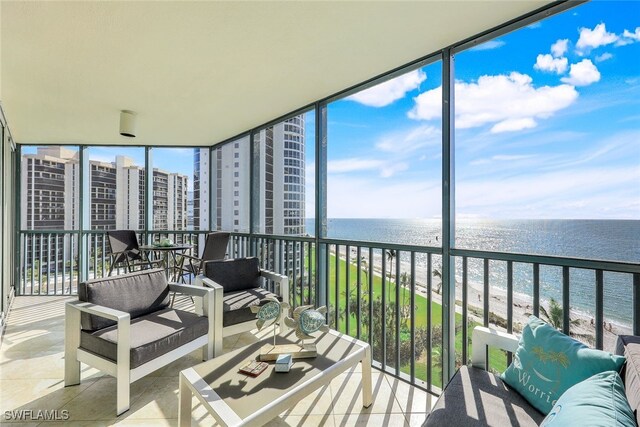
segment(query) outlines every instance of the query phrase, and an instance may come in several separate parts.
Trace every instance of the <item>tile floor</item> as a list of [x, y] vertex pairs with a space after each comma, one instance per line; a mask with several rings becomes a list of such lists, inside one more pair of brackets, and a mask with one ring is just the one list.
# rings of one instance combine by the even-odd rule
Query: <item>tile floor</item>
[[[64, 302], [76, 297], [17, 297], [14, 301], [0, 349], [0, 425], [14, 426], [20, 424], [8, 419], [6, 411], [21, 410], [67, 410], [71, 419], [63, 422], [21, 423], [26, 426], [98, 426], [121, 425], [159, 426], [168, 425], [177, 426], [178, 406], [178, 372], [200, 362], [198, 351], [134, 383], [131, 390], [131, 409], [119, 417], [115, 417], [115, 379], [83, 364], [81, 385], [65, 388], [63, 383], [64, 361]], [[358, 368], [354, 368], [283, 413], [269, 424], [273, 426], [354, 426], [366, 425], [389, 426], [419, 426], [423, 424], [427, 413], [435, 402], [435, 398], [426, 393], [392, 377], [374, 370], [373, 377], [374, 404], [369, 408], [361, 407], [360, 381]], [[213, 426], [215, 421], [194, 397], [192, 405], [192, 426]], [[225, 338], [224, 347], [227, 351], [244, 346], [256, 339], [250, 332]], [[193, 309], [189, 299], [176, 298], [176, 306], [185, 309]]]

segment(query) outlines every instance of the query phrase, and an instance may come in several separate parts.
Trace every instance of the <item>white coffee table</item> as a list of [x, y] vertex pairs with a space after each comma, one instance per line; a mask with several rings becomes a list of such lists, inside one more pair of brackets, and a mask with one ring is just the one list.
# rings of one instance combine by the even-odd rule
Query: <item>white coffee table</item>
[[[258, 342], [182, 371], [179, 378], [179, 426], [191, 426], [192, 397], [194, 394], [219, 423], [224, 426], [260, 426], [277, 416], [319, 388], [327, 384], [335, 377], [361, 362], [362, 372], [363, 407], [369, 407], [372, 402], [371, 356], [369, 344], [332, 330], [317, 336], [316, 341], [318, 356], [314, 358], [296, 360], [289, 373], [275, 373], [273, 363], [261, 374], [255, 378], [239, 373], [239, 368], [251, 359], [255, 359], [264, 344], [274, 342], [272, 337], [266, 338]], [[292, 331], [278, 338], [277, 344], [284, 344], [298, 342]]]

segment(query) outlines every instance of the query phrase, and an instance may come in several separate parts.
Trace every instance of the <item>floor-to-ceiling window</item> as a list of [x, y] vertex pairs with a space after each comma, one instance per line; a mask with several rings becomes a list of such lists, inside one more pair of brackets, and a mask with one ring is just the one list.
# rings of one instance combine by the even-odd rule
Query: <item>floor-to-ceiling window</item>
[[139, 230], [145, 230], [145, 150], [141, 147], [135, 148], [117, 147], [88, 147], [84, 153], [88, 158], [89, 171], [85, 175], [89, 179], [90, 203], [90, 224], [85, 224], [85, 229], [98, 230], [120, 230], [124, 229]]
[[315, 176], [315, 111], [309, 111], [292, 117], [274, 125], [254, 132], [253, 136], [254, 150], [257, 150], [255, 173], [259, 195], [255, 228], [255, 232], [265, 234], [302, 236], [315, 234]]
[[211, 180], [212, 216], [211, 230], [219, 230], [241, 232], [250, 232], [250, 157], [251, 153], [250, 140], [247, 136], [214, 147], [211, 158], [212, 172]]
[[[640, 260], [640, 125], [640, 60], [640, 6], [633, 2], [590, 2], [484, 43], [455, 55], [456, 248], [633, 262]], [[571, 268], [565, 274], [562, 267], [541, 265], [540, 270], [540, 317], [559, 328], [563, 328], [563, 274], [570, 276], [570, 331], [580, 339], [595, 346], [595, 329], [604, 328], [604, 347], [611, 350], [617, 333], [631, 333], [632, 305], [625, 303], [632, 292], [631, 274], [604, 273], [604, 325], [595, 325], [596, 270]], [[491, 327], [507, 328], [507, 275], [512, 274], [514, 287], [513, 308], [514, 329], [518, 331], [533, 311], [533, 264], [514, 263], [509, 274], [507, 262], [491, 260], [488, 265], [490, 296], [484, 290], [485, 266], [482, 259], [470, 258], [468, 268], [468, 300], [475, 320], [482, 321], [484, 308], [489, 307]], [[458, 282], [462, 275], [458, 268]]]
[[[78, 276], [78, 257], [79, 239], [77, 234], [67, 232], [79, 230], [80, 224], [80, 173], [79, 146], [22, 146], [20, 166], [20, 216], [18, 220], [22, 231], [20, 242], [21, 248], [20, 264], [22, 273], [21, 293], [49, 293], [65, 288], [70, 290], [73, 282]], [[50, 277], [54, 279], [53, 289], [50, 289]], [[58, 272], [63, 273], [58, 283]]]
[[[442, 186], [442, 167], [441, 94], [435, 94], [442, 81], [442, 64], [437, 57], [329, 103], [327, 107], [327, 237], [332, 238], [383, 243], [372, 248], [340, 245], [331, 245], [329, 262], [330, 302], [339, 306], [332, 319], [334, 327], [356, 335], [359, 323], [363, 324], [362, 337], [372, 339], [374, 359], [410, 375], [413, 366], [416, 379], [426, 381], [428, 376], [440, 386], [441, 382], [440, 360], [441, 348], [441, 310], [427, 310], [429, 291], [434, 299], [439, 298], [441, 258], [426, 252], [415, 252], [415, 247], [439, 248], [441, 244]], [[411, 313], [411, 289], [415, 290], [415, 310]], [[426, 96], [431, 103], [427, 108], [417, 101]], [[390, 243], [407, 247], [388, 247]]]

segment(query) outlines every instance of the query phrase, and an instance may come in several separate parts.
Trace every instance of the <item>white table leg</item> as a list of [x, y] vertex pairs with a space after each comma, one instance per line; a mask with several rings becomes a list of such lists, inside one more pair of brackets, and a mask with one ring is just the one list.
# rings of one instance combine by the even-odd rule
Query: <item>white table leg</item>
[[179, 411], [178, 418], [180, 427], [191, 427], [191, 413], [192, 393], [183, 374], [180, 372], [179, 379]]
[[372, 403], [372, 382], [371, 355], [371, 351], [370, 346], [367, 346], [365, 350], [365, 355], [361, 362], [362, 368], [362, 382], [363, 404], [364, 407], [369, 407]]

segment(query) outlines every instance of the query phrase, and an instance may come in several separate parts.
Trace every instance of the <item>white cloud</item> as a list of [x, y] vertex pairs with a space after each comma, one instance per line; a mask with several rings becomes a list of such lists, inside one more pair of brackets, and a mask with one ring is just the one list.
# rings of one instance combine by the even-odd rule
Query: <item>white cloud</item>
[[568, 65], [568, 61], [566, 57], [558, 58], [554, 58], [549, 54], [540, 54], [537, 56], [536, 63], [533, 68], [543, 71], [552, 72], [559, 74], [563, 74], [567, 69]]
[[499, 48], [505, 45], [507, 43], [501, 40], [492, 40], [487, 42], [486, 42], [474, 47], [470, 50], [476, 51], [480, 51], [491, 50]]
[[409, 130], [386, 135], [375, 145], [377, 149], [386, 152], [396, 153], [394, 152], [410, 153], [426, 146], [435, 145], [440, 145], [441, 139], [441, 128], [429, 125], [422, 125]]
[[607, 32], [606, 27], [604, 23], [600, 23], [592, 30], [588, 28], [580, 28], [580, 34], [578, 42], [576, 44], [577, 53], [585, 53], [595, 48], [613, 43], [619, 40], [619, 38], [616, 34]]
[[603, 62], [612, 58], [613, 58], [613, 55], [610, 53], [606, 52], [596, 57], [595, 56], [595, 61], [598, 62]]
[[[573, 104], [578, 97], [578, 93], [573, 86], [564, 84], [555, 86], [534, 87], [530, 76], [514, 72], [508, 75], [481, 76], [477, 82], [468, 83], [459, 81], [455, 83], [456, 109], [456, 128], [471, 128], [491, 124], [495, 125], [493, 132], [513, 131], [530, 128], [536, 125], [536, 119], [550, 118], [555, 113]], [[418, 120], [428, 120], [441, 117], [441, 87], [425, 92], [414, 98], [415, 106], [408, 114], [410, 118]]]
[[345, 98], [365, 105], [373, 107], [384, 107], [405, 96], [406, 93], [419, 87], [422, 82], [426, 80], [427, 77], [425, 72], [421, 70], [415, 70], [390, 80]]
[[387, 178], [391, 177], [397, 173], [407, 170], [409, 167], [408, 163], [403, 162], [398, 163], [388, 164], [381, 168], [380, 177]]
[[560, 79], [565, 83], [576, 86], [587, 86], [600, 80], [601, 75], [596, 66], [589, 59], [585, 59], [580, 62], [571, 65], [569, 75], [570, 76]]
[[498, 123], [491, 128], [491, 132], [494, 133], [510, 132], [534, 128], [538, 125], [533, 118], [527, 117], [529, 118], [508, 119]]
[[637, 27], [634, 32], [625, 29], [621, 36], [616, 43], [615, 46], [621, 46], [628, 45], [640, 41], [640, 27]]
[[469, 164], [473, 166], [488, 164], [495, 162], [513, 162], [521, 160], [525, 160], [537, 157], [537, 155], [495, 155], [488, 158], [482, 158], [470, 161]]
[[640, 211], [637, 204], [640, 193], [636, 183], [640, 177], [640, 168], [636, 166], [632, 167], [609, 166], [588, 168], [580, 170], [568, 169], [546, 173], [511, 176], [508, 180], [501, 176], [456, 181], [456, 215], [479, 215], [496, 218], [617, 218], [640, 219]]
[[333, 175], [340, 174], [348, 174], [353, 172], [376, 171], [381, 178], [389, 178], [400, 172], [407, 170], [409, 166], [406, 162], [395, 159], [381, 160], [375, 159], [349, 158], [348, 159], [334, 160], [328, 162], [327, 167], [328, 173]]
[[398, 182], [394, 180], [390, 181], [367, 179], [348, 176], [331, 176], [327, 178], [330, 195], [328, 199], [327, 214], [331, 218], [430, 218], [441, 214], [441, 184], [439, 180], [431, 181], [421, 181], [411, 180]]
[[633, 33], [625, 29], [623, 33], [623, 37], [627, 39], [631, 39], [636, 41], [640, 41], [640, 27], [637, 27]]
[[345, 173], [358, 171], [371, 170], [379, 168], [383, 165], [384, 162], [380, 160], [356, 158], [348, 158], [350, 159], [333, 160], [328, 162], [327, 169], [329, 173]]
[[560, 39], [555, 42], [551, 47], [551, 53], [552, 53], [554, 57], [561, 57], [567, 52], [569, 40], [567, 39]]

